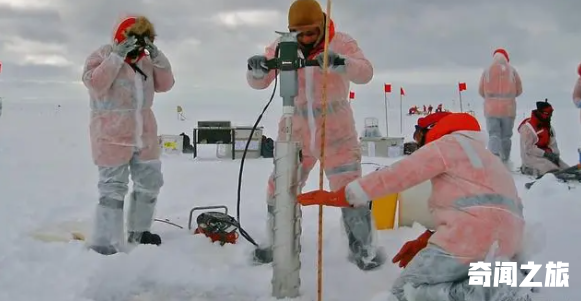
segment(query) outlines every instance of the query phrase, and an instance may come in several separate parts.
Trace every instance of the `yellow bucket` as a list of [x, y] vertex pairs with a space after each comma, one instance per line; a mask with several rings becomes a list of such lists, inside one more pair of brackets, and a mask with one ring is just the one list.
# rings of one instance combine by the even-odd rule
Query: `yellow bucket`
[[371, 208], [377, 230], [385, 230], [394, 228], [397, 207], [398, 199], [398, 195], [399, 194], [395, 193], [373, 200]]

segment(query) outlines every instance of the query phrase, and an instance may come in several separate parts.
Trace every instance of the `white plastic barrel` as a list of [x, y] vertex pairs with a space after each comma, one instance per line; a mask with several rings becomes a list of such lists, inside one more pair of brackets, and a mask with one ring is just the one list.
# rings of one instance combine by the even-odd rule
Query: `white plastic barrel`
[[411, 227], [416, 222], [429, 229], [435, 229], [435, 223], [429, 210], [428, 205], [428, 200], [431, 194], [432, 185], [430, 181], [427, 181], [403, 191], [399, 195], [399, 206], [398, 227]]

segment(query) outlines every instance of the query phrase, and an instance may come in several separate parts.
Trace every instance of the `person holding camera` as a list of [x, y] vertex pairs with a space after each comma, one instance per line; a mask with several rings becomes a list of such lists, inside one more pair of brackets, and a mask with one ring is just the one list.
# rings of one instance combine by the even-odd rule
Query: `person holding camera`
[[[160, 152], [157, 139], [157, 125], [155, 117], [151, 109], [155, 94], [171, 90], [175, 82], [171, 65], [168, 59], [154, 44], [156, 34], [153, 24], [144, 16], [131, 16], [122, 20], [116, 27], [112, 44], [103, 45], [89, 55], [86, 60], [81, 79], [88, 90], [90, 101], [90, 137], [93, 161], [97, 165], [99, 176], [98, 185], [99, 197], [94, 218], [94, 228], [88, 244], [90, 248], [99, 253], [108, 255], [123, 251], [126, 242], [140, 244], [161, 244], [160, 236], [150, 232], [158, 195], [163, 184], [163, 176], [161, 171]], [[129, 202], [127, 227], [128, 236], [126, 241], [124, 229], [124, 200], [127, 193], [130, 175], [134, 183]]]

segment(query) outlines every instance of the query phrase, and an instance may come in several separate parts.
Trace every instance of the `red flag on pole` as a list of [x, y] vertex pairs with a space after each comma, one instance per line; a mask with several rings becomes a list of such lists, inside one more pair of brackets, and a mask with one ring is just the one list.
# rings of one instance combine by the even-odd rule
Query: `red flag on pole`
[[350, 91], [349, 94], [349, 99], [352, 100], [355, 98], [355, 92], [354, 91]]
[[401, 86], [400, 88], [400, 94], [401, 96], [405, 96], [405, 91]]
[[467, 86], [465, 82], [462, 82], [458, 84], [459, 91], [463, 91], [467, 90]]
[[391, 93], [392, 91], [392, 89], [391, 84], [387, 83], [385, 83], [384, 86], [384, 92], [387, 93]]

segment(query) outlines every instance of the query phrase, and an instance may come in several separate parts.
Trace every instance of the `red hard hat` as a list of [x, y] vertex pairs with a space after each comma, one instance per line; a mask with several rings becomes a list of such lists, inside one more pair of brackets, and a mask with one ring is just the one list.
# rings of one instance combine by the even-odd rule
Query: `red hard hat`
[[449, 112], [436, 112], [420, 118], [417, 121], [417, 127], [424, 129], [428, 129], [434, 125], [443, 118], [451, 114], [453, 114]]

